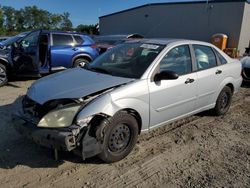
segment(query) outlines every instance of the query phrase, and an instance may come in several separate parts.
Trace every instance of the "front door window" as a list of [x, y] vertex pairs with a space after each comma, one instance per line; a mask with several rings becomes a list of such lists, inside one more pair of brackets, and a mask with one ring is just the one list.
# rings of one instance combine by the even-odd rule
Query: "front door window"
[[38, 43], [38, 42], [40, 31], [35, 31], [37, 32], [34, 32], [28, 35], [22, 39], [20, 43], [21, 47], [25, 49], [25, 48], [32, 47], [37, 47]]
[[161, 60], [160, 67], [160, 71], [173, 71], [177, 73], [179, 75], [184, 75], [192, 72], [192, 62], [189, 47], [188, 45], [182, 45], [184, 46], [179, 46], [174, 48], [169, 51], [165, 57]]

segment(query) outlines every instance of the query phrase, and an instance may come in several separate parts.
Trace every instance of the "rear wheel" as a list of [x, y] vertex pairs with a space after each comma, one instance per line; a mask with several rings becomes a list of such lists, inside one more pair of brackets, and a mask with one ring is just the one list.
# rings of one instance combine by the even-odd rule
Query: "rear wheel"
[[120, 112], [115, 115], [109, 119], [105, 121], [99, 126], [102, 131], [98, 130], [97, 131], [98, 136], [100, 139], [100, 134], [102, 134], [103, 149], [102, 153], [99, 154], [99, 158], [103, 160], [105, 162], [109, 163], [118, 161], [126, 157], [131, 151], [135, 145], [137, 140], [138, 134], [138, 125], [136, 119], [131, 115], [125, 112]]
[[77, 58], [74, 62], [73, 67], [84, 67], [86, 63], [87, 65], [89, 62], [87, 59], [83, 58]]
[[0, 63], [0, 87], [4, 85], [8, 82], [7, 73], [7, 71], [6, 66]]
[[232, 98], [232, 93], [231, 88], [230, 88], [227, 86], [226, 85], [220, 93], [217, 99], [215, 108], [214, 109], [215, 114], [218, 115], [223, 115], [228, 111], [231, 104]]

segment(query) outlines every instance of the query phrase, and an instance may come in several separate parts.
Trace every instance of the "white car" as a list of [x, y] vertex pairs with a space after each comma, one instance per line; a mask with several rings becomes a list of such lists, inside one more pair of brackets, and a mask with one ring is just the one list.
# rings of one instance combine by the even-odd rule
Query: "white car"
[[112, 162], [120, 160], [129, 154], [135, 144], [139, 134], [174, 121], [206, 110], [213, 109], [216, 115], [223, 115], [228, 111], [233, 94], [238, 91], [242, 82], [240, 61], [231, 58], [214, 46], [208, 43], [196, 41], [184, 40], [156, 39], [144, 39], [136, 41], [132, 41], [116, 46], [100, 56], [96, 60], [82, 68], [76, 68], [45, 77], [33, 83], [23, 101], [23, 107], [14, 117], [15, 128], [20, 132], [30, 137], [39, 144], [51, 148], [77, 152], [83, 159], [97, 155], [105, 162]]

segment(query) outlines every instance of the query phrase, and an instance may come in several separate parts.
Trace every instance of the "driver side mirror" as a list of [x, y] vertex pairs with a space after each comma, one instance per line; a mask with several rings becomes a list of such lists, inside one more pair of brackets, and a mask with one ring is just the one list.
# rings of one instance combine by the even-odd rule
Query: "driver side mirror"
[[154, 80], [155, 82], [163, 80], [171, 80], [178, 79], [179, 75], [175, 72], [171, 71], [164, 70], [166, 71], [161, 71], [161, 72], [155, 75]]

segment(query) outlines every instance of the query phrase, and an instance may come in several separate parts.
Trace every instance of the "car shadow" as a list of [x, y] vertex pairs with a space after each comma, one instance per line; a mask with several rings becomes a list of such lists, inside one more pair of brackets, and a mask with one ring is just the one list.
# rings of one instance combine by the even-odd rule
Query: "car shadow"
[[[54, 157], [54, 150], [46, 148], [39, 146], [35, 143], [25, 138], [19, 138], [15, 141], [10, 141], [8, 145], [4, 148], [0, 149], [1, 154], [0, 155], [0, 169], [13, 169], [18, 166], [27, 166], [31, 168], [57, 168], [62, 165], [66, 162], [70, 162], [76, 164], [104, 164], [101, 160], [96, 157], [94, 157], [84, 160], [81, 159], [81, 157], [76, 155], [72, 152], [58, 151], [58, 157], [57, 161]], [[10, 146], [10, 144], [14, 146]]]
[[250, 88], [250, 82], [243, 81], [241, 87], [244, 88]]
[[22, 88], [22, 87], [18, 85], [20, 85], [19, 82], [22, 83], [24, 81], [34, 81], [38, 79], [39, 78], [29, 77], [10, 77], [8, 83], [4, 86], [7, 87], [18, 88]]
[[194, 115], [195, 116], [202, 117], [206, 116], [213, 117], [215, 116], [214, 112], [211, 110], [206, 110], [208, 111], [204, 111]]
[[5, 86], [7, 87], [20, 88], [21, 88], [21, 87], [13, 83], [8, 82]]
[[11, 82], [19, 82], [23, 81], [36, 80], [42, 77], [16, 77], [18, 76], [13, 77], [15, 76], [9, 78], [10, 83]]
[[56, 168], [63, 164], [66, 161], [74, 163], [89, 164], [87, 163], [94, 164], [99, 164], [104, 163], [96, 157], [91, 158], [83, 161], [81, 157], [76, 155], [72, 152], [68, 152], [58, 151], [58, 160], [55, 160], [54, 155], [54, 150], [39, 146], [31, 140], [24, 137], [17, 133], [12, 125], [12, 120], [11, 115], [16, 112], [20, 108], [21, 98], [18, 98], [14, 103], [5, 105], [0, 105], [0, 117], [1, 121], [0, 126], [0, 136], [1, 140], [0, 145], [0, 169], [12, 169], [20, 165], [25, 166], [32, 168]]

